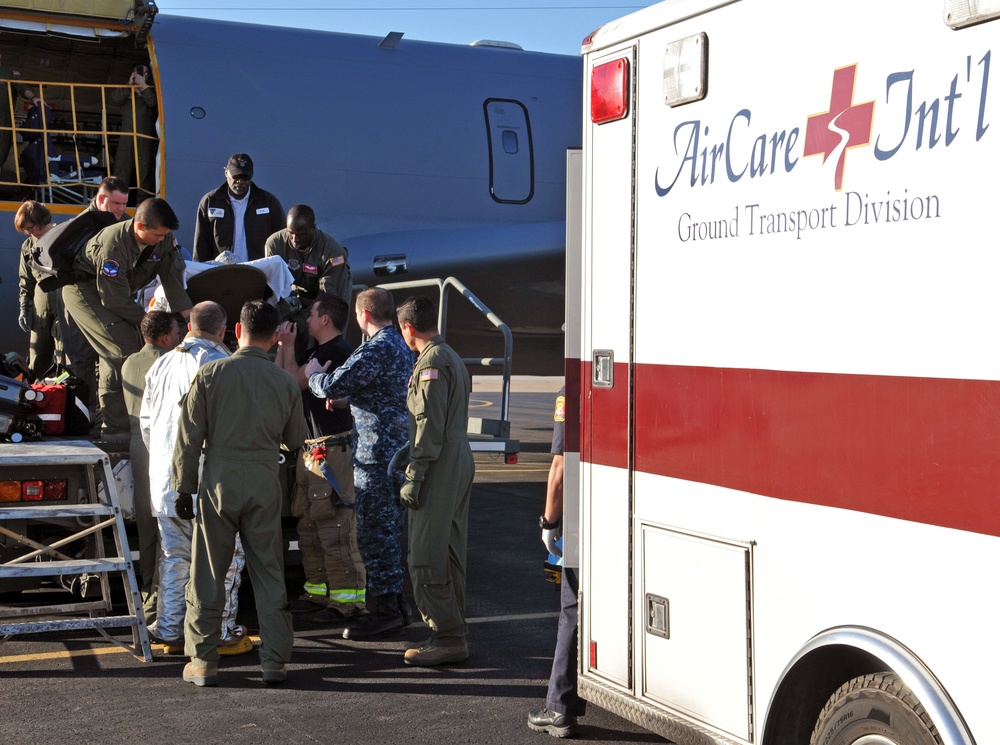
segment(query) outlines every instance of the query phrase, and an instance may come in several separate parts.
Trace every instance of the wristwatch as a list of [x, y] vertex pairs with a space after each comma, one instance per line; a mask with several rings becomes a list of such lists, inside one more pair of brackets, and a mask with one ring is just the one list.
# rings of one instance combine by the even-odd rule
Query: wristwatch
[[550, 530], [554, 529], [558, 527], [558, 521], [554, 522], [547, 522], [543, 514], [539, 519], [539, 527], [543, 530]]

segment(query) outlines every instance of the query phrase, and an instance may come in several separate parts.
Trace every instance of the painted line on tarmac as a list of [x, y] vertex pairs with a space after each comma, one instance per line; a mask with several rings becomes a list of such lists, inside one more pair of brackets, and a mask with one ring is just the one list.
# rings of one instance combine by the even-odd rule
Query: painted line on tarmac
[[469, 404], [469, 408], [484, 408], [491, 407], [494, 405], [492, 402], [484, 400], [470, 399]]
[[130, 650], [116, 646], [110, 647], [102, 647], [90, 649], [72, 650], [63, 650], [58, 652], [40, 653], [0, 657], [0, 665], [5, 664], [13, 664], [34, 661], [101, 655], [119, 653], [127, 653], [132, 654]]
[[[0, 665], [49, 660], [123, 653], [132, 654], [132, 650], [117, 646], [99, 647], [89, 649], [71, 650], [64, 650], [53, 652], [6, 656], [0, 656]], [[260, 646], [260, 636], [250, 634], [249, 638], [255, 647]], [[170, 657], [184, 658], [184, 654], [174, 655], [154, 654], [156, 658]]]
[[552, 618], [559, 618], [560, 612], [544, 612], [546, 613], [524, 614], [510, 615], [487, 617], [470, 618], [466, 619], [466, 624], [479, 623], [488, 623], [504, 621], [536, 620]]

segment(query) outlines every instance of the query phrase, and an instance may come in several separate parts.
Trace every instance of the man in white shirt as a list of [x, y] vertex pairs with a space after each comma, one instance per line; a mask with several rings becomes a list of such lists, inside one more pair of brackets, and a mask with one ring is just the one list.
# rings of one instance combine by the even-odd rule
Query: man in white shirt
[[279, 200], [273, 195], [253, 184], [254, 166], [251, 157], [243, 152], [231, 156], [224, 170], [226, 183], [205, 195], [199, 203], [194, 234], [193, 260], [200, 262], [212, 261], [222, 251], [230, 250], [243, 262], [264, 258], [264, 246], [269, 236], [285, 228], [285, 214]]

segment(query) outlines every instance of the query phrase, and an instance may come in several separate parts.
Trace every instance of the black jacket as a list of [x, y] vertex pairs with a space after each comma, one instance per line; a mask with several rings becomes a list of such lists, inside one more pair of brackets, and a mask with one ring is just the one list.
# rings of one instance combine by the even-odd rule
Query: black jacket
[[[213, 260], [221, 251], [233, 249], [234, 225], [233, 211], [226, 183], [204, 196], [198, 206], [192, 255], [194, 261], [205, 262]], [[248, 205], [244, 219], [248, 256], [248, 260], [263, 259], [265, 243], [269, 236], [285, 227], [285, 214], [279, 200], [271, 194], [251, 183]]]

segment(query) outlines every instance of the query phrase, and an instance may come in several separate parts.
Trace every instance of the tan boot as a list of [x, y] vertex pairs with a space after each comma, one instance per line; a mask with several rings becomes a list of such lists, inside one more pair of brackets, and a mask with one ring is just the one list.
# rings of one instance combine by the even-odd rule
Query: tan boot
[[213, 686], [217, 686], [217, 663], [198, 660], [193, 660], [185, 666], [183, 673], [183, 681], [190, 682], [200, 687]]
[[409, 649], [404, 653], [404, 663], [413, 666], [434, 666], [457, 663], [467, 660], [469, 656], [468, 648], [463, 640], [460, 645], [444, 645], [439, 641], [432, 641], [419, 648]]

